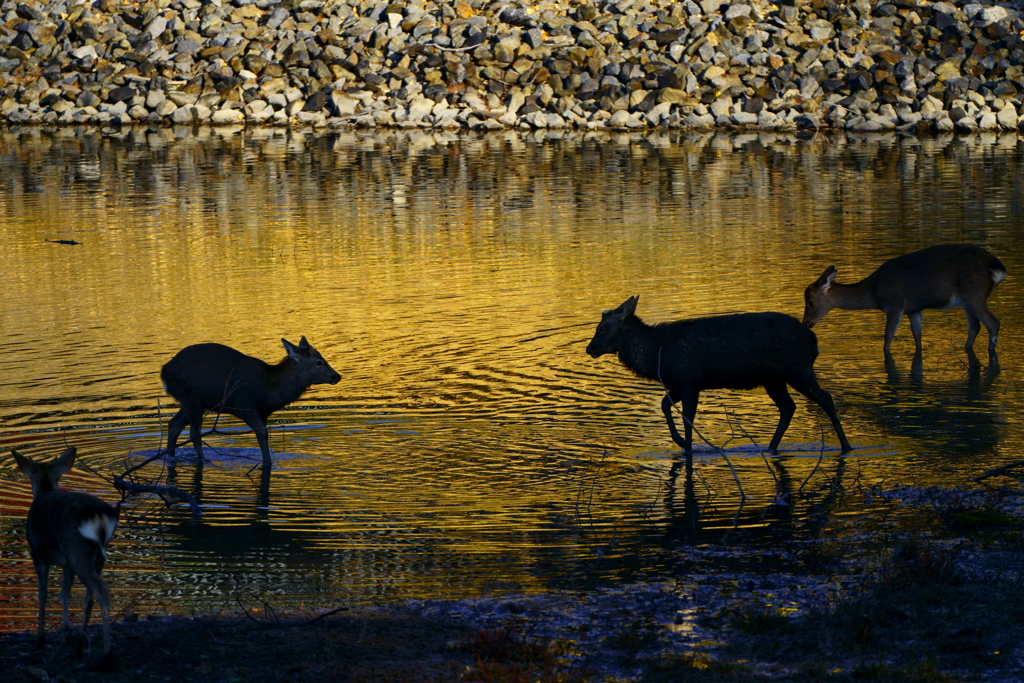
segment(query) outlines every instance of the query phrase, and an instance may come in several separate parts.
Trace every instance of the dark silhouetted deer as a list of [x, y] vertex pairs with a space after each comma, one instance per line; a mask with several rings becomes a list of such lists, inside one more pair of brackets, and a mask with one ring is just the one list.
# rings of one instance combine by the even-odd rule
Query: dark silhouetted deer
[[213, 343], [192, 345], [181, 350], [162, 368], [161, 375], [165, 391], [179, 401], [181, 410], [169, 421], [167, 453], [173, 457], [177, 439], [186, 424], [190, 426], [190, 438], [201, 463], [204, 459], [200, 433], [205, 411], [214, 410], [231, 414], [242, 420], [255, 432], [262, 454], [264, 465], [269, 466], [271, 462], [266, 420], [271, 414], [298, 399], [309, 386], [322, 383], [336, 384], [341, 378], [303, 336], [297, 346], [281, 339], [288, 355], [275, 366], [222, 345]]
[[58, 480], [71, 469], [76, 455], [76, 449], [70, 446], [56, 459], [48, 463], [39, 463], [12, 450], [17, 466], [31, 481], [33, 500], [27, 517], [26, 532], [32, 560], [38, 580], [39, 611], [38, 616], [37, 647], [41, 648], [45, 645], [44, 618], [50, 565], [63, 567], [61, 598], [64, 628], [69, 629], [69, 603], [72, 579], [77, 575], [86, 588], [83, 629], [89, 624], [94, 594], [98, 598], [102, 618], [104, 655], [99, 667], [108, 668], [113, 660], [110, 630], [110, 601], [108, 587], [101, 577], [106, 557], [106, 549], [118, 523], [118, 510], [91, 494], [58, 489]]
[[886, 314], [884, 353], [888, 355], [893, 337], [904, 314], [908, 315], [918, 354], [922, 349], [922, 310], [964, 307], [969, 329], [964, 347], [971, 349], [983, 323], [987, 329], [989, 337], [988, 350], [990, 358], [994, 362], [1000, 321], [988, 309], [987, 299], [995, 286], [1006, 278], [1006, 269], [998, 259], [983, 248], [972, 245], [939, 245], [890, 259], [869, 276], [857, 283], [847, 285], [836, 283], [837, 269], [830, 265], [818, 279], [806, 288], [803, 323], [810, 328], [833, 308], [852, 309], [878, 309]]
[[[586, 351], [595, 358], [608, 353], [617, 353], [621, 362], [640, 377], [660, 382], [667, 391], [661, 404], [672, 438], [682, 448], [689, 463], [692, 452], [692, 425], [701, 391], [709, 389], [750, 389], [763, 386], [780, 411], [780, 420], [768, 447], [775, 454], [795, 411], [795, 404], [787, 389], [787, 384], [820, 405], [831, 421], [844, 453], [852, 450], [843, 430], [831, 396], [818, 385], [813, 366], [818, 353], [816, 335], [794, 318], [780, 313], [750, 313], [691, 319], [648, 326], [634, 314], [639, 297], [634, 296], [612, 311], [606, 310]], [[680, 437], [672, 416], [673, 404], [682, 401], [685, 439]]]

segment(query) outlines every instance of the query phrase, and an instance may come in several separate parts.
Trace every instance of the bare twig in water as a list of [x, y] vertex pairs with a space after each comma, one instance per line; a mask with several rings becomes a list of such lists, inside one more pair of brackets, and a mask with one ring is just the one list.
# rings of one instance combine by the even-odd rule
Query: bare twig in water
[[662, 491], [665, 485], [664, 479], [659, 473], [659, 487], [654, 498], [647, 507], [641, 510], [641, 517], [646, 520], [650, 521], [649, 513], [652, 511], [655, 505], [661, 497]]
[[[741, 500], [746, 500], [746, 496], [735, 469], [732, 464], [728, 456], [722, 448], [716, 446], [706, 439], [685, 415], [680, 407], [679, 412], [686, 425], [690, 427], [692, 433], [697, 435], [702, 441], [721, 455], [729, 467], [741, 496]], [[658, 379], [667, 395], [671, 395], [661, 376], [660, 370], [661, 364], [661, 354], [662, 350], [659, 346], [658, 359]]]
[[[747, 438], [758, 450], [766, 466], [774, 481], [776, 490], [776, 497], [777, 499], [784, 494], [781, 483], [772, 468], [764, 453], [764, 449], [753, 439], [737, 419], [735, 424]], [[725, 411], [727, 420], [732, 428], [732, 421], [728, 411]]]
[[821, 445], [818, 459], [815, 466], [802, 483], [797, 492], [801, 493], [810, 479], [819, 468], [824, 456], [825, 448], [825, 436], [823, 427], [820, 427], [821, 431]]
[[[590, 528], [594, 528], [593, 516], [591, 512], [592, 500], [598, 477], [608, 453], [606, 448], [603, 453], [600, 462], [595, 466], [593, 478], [590, 483], [590, 489], [588, 499], [586, 505], [587, 515], [590, 521]], [[578, 525], [582, 525], [580, 506], [580, 502], [587, 486], [587, 481], [585, 475], [581, 478], [577, 493], [575, 505], [576, 520]], [[588, 472], [592, 463], [588, 461]]]

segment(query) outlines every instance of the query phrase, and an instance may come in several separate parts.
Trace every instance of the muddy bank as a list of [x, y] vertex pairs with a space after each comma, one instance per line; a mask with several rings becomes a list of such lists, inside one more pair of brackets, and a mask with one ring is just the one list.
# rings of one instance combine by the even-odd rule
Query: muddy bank
[[31, 634], [0, 634], [0, 665], [7, 681], [71, 680], [78, 681], [250, 680], [425, 681], [823, 681], [1020, 681], [1024, 675], [1024, 549], [1019, 488], [986, 490], [904, 488], [867, 494], [920, 508], [923, 522], [936, 522], [950, 533], [897, 530], [858, 538], [802, 540], [768, 553], [721, 546], [679, 548], [683, 571], [676, 577], [596, 591], [509, 594], [459, 600], [412, 601], [397, 605], [282, 614], [250, 594], [238, 600], [242, 610], [228, 615], [122, 617], [114, 628], [118, 666], [113, 673], [90, 672], [85, 665], [99, 656], [98, 632], [93, 634], [93, 654], [77, 655], [77, 636], [63, 640], [55, 630], [45, 653], [34, 652]]

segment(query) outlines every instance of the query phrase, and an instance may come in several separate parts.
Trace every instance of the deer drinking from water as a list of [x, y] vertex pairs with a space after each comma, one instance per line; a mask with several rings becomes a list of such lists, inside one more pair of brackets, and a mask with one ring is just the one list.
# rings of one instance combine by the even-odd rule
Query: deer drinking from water
[[1006, 278], [1006, 269], [998, 259], [983, 248], [972, 245], [938, 245], [888, 260], [870, 275], [858, 283], [845, 285], [836, 282], [837, 272], [835, 266], [829, 266], [818, 279], [806, 288], [803, 323], [810, 329], [833, 308], [852, 309], [878, 309], [886, 314], [884, 353], [889, 356], [891, 343], [903, 315], [908, 315], [916, 346], [916, 353], [921, 354], [922, 310], [964, 307], [968, 325], [968, 333], [964, 348], [970, 350], [983, 323], [989, 335], [988, 352], [994, 362], [1000, 321], [988, 309], [987, 300], [994, 287]]
[[[682, 448], [689, 464], [692, 454], [692, 427], [701, 391], [711, 389], [752, 389], [762, 385], [779, 410], [780, 420], [768, 447], [775, 454], [795, 411], [795, 404], [787, 389], [787, 384], [822, 407], [834, 427], [844, 454], [852, 449], [843, 430], [831, 396], [818, 384], [813, 367], [818, 351], [816, 335], [794, 318], [780, 313], [750, 313], [691, 319], [649, 326], [634, 314], [639, 296], [633, 296], [614, 310], [606, 310], [586, 351], [595, 358], [608, 353], [616, 353], [622, 363], [640, 377], [661, 383], [667, 392], [662, 402], [662, 408], [673, 440]], [[673, 405], [682, 401], [685, 439], [680, 437], [672, 416]]]
[[76, 455], [76, 449], [70, 446], [56, 459], [48, 463], [39, 463], [12, 450], [17, 466], [30, 480], [34, 497], [27, 518], [26, 531], [31, 557], [37, 577], [39, 601], [37, 647], [42, 648], [45, 643], [44, 621], [49, 566], [60, 566], [64, 569], [61, 596], [64, 629], [69, 629], [69, 603], [72, 579], [77, 575], [86, 588], [83, 629], [88, 625], [94, 594], [100, 603], [103, 632], [103, 657], [101, 667], [112, 663], [112, 647], [109, 623], [110, 615], [110, 601], [108, 587], [101, 577], [106, 557], [106, 549], [118, 523], [118, 510], [91, 494], [58, 489], [58, 480], [71, 469]]
[[336, 384], [342, 378], [307, 341], [303, 336], [297, 346], [281, 339], [287, 354], [278, 364], [272, 365], [223, 345], [212, 343], [192, 345], [181, 350], [162, 368], [161, 375], [165, 391], [179, 401], [181, 406], [177, 414], [169, 421], [167, 455], [174, 456], [177, 438], [187, 423], [190, 428], [190, 439], [200, 461], [204, 460], [201, 439], [201, 427], [205, 411], [214, 410], [231, 414], [242, 420], [255, 432], [265, 467], [270, 465], [270, 451], [266, 421], [271, 414], [298, 399], [309, 386], [316, 384]]

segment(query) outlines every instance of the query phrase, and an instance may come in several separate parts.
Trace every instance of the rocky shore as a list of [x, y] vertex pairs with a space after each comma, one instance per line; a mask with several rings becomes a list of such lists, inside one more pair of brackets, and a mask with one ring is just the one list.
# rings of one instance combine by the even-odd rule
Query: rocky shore
[[1, 0], [0, 5], [0, 122], [43, 125], [220, 124], [381, 127], [618, 129], [744, 127], [760, 129], [827, 128], [930, 131], [1017, 130], [1024, 120], [1024, 20], [1015, 4], [966, 1], [765, 0], [557, 0], [489, 2], [482, 0], [147, 0]]

